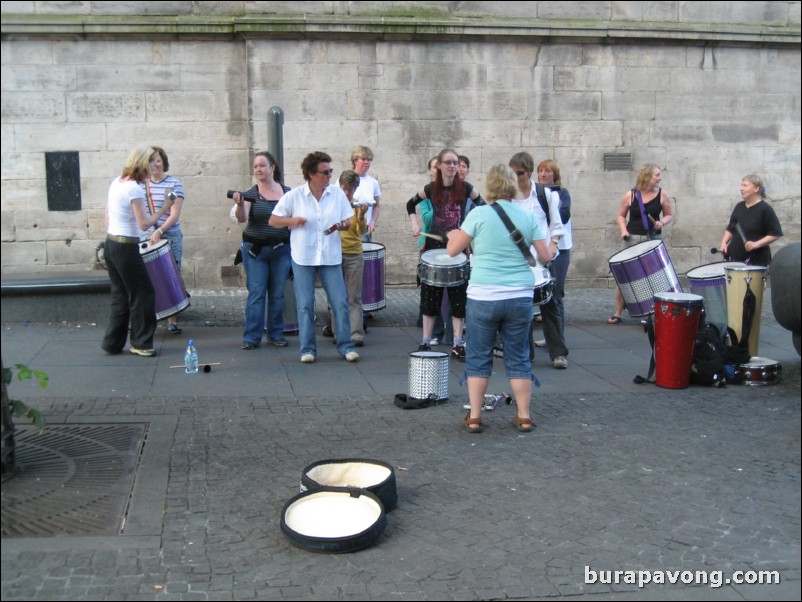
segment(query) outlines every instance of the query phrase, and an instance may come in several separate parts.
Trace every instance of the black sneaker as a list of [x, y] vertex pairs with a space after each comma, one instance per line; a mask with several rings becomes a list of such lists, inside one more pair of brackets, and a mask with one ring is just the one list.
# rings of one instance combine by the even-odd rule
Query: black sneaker
[[334, 335], [332, 328], [329, 326], [324, 326], [322, 330], [322, 335], [325, 337], [333, 337]]
[[455, 358], [456, 360], [464, 362], [466, 354], [465, 353], [465, 349], [464, 345], [459, 345], [452, 347], [451, 353], [451, 357]]
[[431, 351], [431, 347], [429, 344], [421, 343], [418, 348], [417, 351]]

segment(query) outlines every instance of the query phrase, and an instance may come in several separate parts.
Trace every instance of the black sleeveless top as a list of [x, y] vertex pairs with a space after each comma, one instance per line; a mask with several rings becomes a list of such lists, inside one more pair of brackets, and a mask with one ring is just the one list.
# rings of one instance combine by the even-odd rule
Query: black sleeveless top
[[[649, 232], [644, 230], [639, 203], [634, 188], [631, 192], [632, 195], [629, 212], [629, 219], [627, 223], [627, 229], [631, 235], [647, 235]], [[644, 207], [647, 214], [647, 221], [650, 216], [655, 222], [660, 220], [662, 209], [661, 201], [662, 189], [658, 187], [656, 196], [648, 202], [644, 202]], [[654, 223], [648, 220], [649, 230], [654, 231]]]

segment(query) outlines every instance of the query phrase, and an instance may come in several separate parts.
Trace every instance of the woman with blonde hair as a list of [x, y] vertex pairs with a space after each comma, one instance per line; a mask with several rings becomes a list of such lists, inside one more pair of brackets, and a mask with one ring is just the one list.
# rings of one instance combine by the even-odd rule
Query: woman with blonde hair
[[447, 251], [450, 256], [455, 256], [471, 244], [473, 251], [473, 264], [467, 289], [467, 319], [470, 324], [466, 348], [466, 371], [470, 409], [462, 422], [469, 433], [482, 432], [481, 408], [491, 374], [496, 336], [500, 333], [504, 349], [504, 364], [517, 407], [517, 415], [512, 422], [520, 432], [531, 432], [534, 426], [530, 413], [531, 384], [533, 379], [531, 363], [528, 357], [530, 328], [535, 280], [526, 256], [514, 241], [499, 212], [505, 214], [522, 238], [526, 253], [530, 254], [529, 245], [534, 246], [540, 260], [546, 263], [554, 256], [546, 241], [547, 233], [541, 230], [534, 215], [512, 202], [517, 192], [517, 177], [509, 166], [497, 165], [491, 168], [486, 179], [487, 206], [478, 207], [467, 215], [460, 228], [449, 232]]
[[[664, 228], [673, 221], [673, 208], [668, 194], [659, 186], [662, 178], [661, 170], [656, 164], [646, 163], [640, 169], [637, 176], [635, 187], [627, 191], [622, 197], [616, 219], [620, 232], [621, 239], [629, 246], [661, 237]], [[625, 302], [620, 290], [616, 288], [616, 302], [615, 313], [607, 320], [607, 324], [621, 324]]]
[[154, 227], [162, 217], [170, 211], [172, 200], [168, 197], [163, 204], [153, 215], [149, 215], [143, 186], [150, 176], [150, 162], [155, 150], [149, 146], [131, 151], [121, 175], [111, 183], [108, 194], [107, 209], [107, 235], [104, 250], [111, 286], [109, 322], [101, 345], [103, 350], [110, 354], [121, 354], [130, 333], [129, 353], [144, 357], [156, 356], [153, 340], [157, 325], [155, 306], [155, 291], [139, 250], [140, 233]]

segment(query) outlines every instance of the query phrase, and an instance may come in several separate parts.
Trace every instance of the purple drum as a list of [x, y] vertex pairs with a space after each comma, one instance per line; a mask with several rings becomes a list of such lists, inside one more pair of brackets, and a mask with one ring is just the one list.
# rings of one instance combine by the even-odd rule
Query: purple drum
[[364, 263], [362, 297], [362, 307], [364, 311], [376, 311], [386, 307], [385, 296], [385, 248], [382, 244], [370, 242], [362, 244]]
[[155, 305], [157, 321], [177, 314], [189, 306], [189, 297], [167, 240], [162, 240], [154, 245], [140, 243], [140, 252], [155, 291]]
[[651, 240], [636, 244], [616, 254], [609, 258], [610, 269], [622, 294], [628, 311], [632, 317], [646, 316], [654, 311], [654, 296], [659, 293], [681, 293], [682, 289], [665, 247], [661, 240]]

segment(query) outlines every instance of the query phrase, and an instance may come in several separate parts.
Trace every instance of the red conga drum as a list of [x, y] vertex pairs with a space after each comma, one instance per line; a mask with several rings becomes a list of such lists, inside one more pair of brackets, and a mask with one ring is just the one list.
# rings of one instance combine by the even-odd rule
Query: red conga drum
[[695, 294], [669, 292], [654, 294], [654, 319], [655, 341], [654, 347], [655, 365], [655, 383], [660, 387], [678, 389], [687, 388], [689, 384], [695, 339], [700, 326], [704, 319], [704, 298]]
[[140, 254], [144, 262], [155, 292], [155, 306], [157, 321], [175, 315], [190, 306], [189, 297], [167, 240], [163, 239], [153, 245], [146, 242], [140, 243]]

